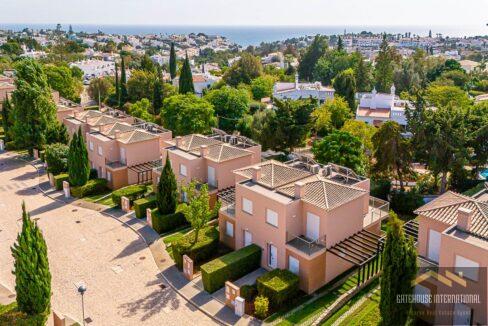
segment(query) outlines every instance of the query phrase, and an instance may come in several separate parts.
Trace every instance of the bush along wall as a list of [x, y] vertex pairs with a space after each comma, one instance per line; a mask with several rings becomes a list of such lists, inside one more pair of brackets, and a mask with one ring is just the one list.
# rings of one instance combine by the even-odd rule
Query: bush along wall
[[142, 218], [146, 218], [146, 212], [147, 208], [152, 208], [156, 207], [156, 198], [154, 197], [150, 197], [148, 198], [141, 198], [134, 201], [133, 206], [135, 213], [136, 217], [141, 219]]
[[299, 280], [298, 276], [288, 270], [280, 269], [275, 269], [257, 278], [257, 287], [259, 295], [267, 297], [270, 303], [270, 307], [274, 310], [279, 309], [285, 303], [294, 297], [299, 292]]
[[105, 179], [91, 179], [93, 180], [88, 180], [86, 184], [82, 186], [76, 187], [72, 187], [71, 189], [71, 193], [74, 197], [81, 198], [88, 196], [93, 195], [101, 194], [107, 190], [107, 180]]
[[178, 228], [189, 224], [182, 212], [178, 212], [171, 214], [161, 214], [157, 208], [151, 211], [152, 225], [153, 229], [160, 234], [174, 230]]
[[65, 173], [57, 175], [56, 175], [53, 177], [54, 181], [54, 183], [56, 190], [62, 190], [63, 188], [63, 181], [68, 181], [69, 177], [69, 175]]
[[201, 266], [202, 279], [205, 290], [210, 293], [214, 292], [224, 286], [226, 281], [233, 281], [245, 275], [258, 268], [259, 268], [261, 259], [261, 248], [254, 244], [250, 245], [213, 260]]
[[147, 190], [147, 186], [145, 185], [131, 185], [117, 190], [112, 193], [112, 200], [116, 205], [120, 207], [121, 205], [121, 197], [125, 196], [126, 197], [132, 202], [137, 199], [143, 196]]
[[211, 226], [212, 227], [207, 227], [200, 230], [197, 241], [193, 244], [194, 236], [193, 231], [172, 244], [173, 252], [173, 257], [178, 268], [181, 270], [183, 266], [183, 255], [186, 255], [193, 260], [195, 264], [203, 261], [211, 257], [217, 252], [219, 244], [219, 232], [215, 227]]

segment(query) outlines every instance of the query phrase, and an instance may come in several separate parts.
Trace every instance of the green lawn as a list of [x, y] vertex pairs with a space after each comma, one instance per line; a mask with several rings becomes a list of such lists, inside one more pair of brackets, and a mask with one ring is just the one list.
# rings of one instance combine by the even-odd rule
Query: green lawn
[[380, 321], [379, 303], [380, 301], [380, 291], [376, 291], [373, 295], [364, 302], [356, 311], [346, 318], [339, 324], [342, 326], [374, 326], [379, 325]]
[[376, 280], [375, 280], [371, 283], [360, 291], [352, 298], [342, 307], [326, 320], [322, 325], [328, 326], [332, 325], [335, 321], [348, 311], [350, 310], [353, 305], [370, 293], [376, 288], [379, 282], [377, 278]]
[[107, 190], [107, 191], [100, 194], [93, 195], [82, 198], [88, 202], [92, 202], [105, 205], [112, 207], [116, 205], [115, 204], [112, 200], [111, 194], [112, 192], [111, 190]]
[[43, 326], [45, 323], [45, 316], [38, 315], [34, 316], [29, 316], [23, 313], [18, 311], [16, 302], [15, 302], [5, 306], [0, 304], [0, 325], [25, 326]]
[[186, 226], [176, 231], [171, 233], [164, 236], [163, 237], [163, 241], [165, 244], [167, 246], [171, 244], [173, 242], [180, 239], [181, 238], [187, 233], [191, 230], [191, 227]]
[[[298, 324], [302, 323], [311, 318], [317, 316], [338, 299], [338, 297], [349, 290], [353, 288], [357, 285], [357, 275], [356, 273], [350, 277], [340, 286], [334, 290], [329, 292], [318, 299], [308, 304], [301, 308], [282, 320], [278, 325], [282, 325], [282, 326]], [[326, 286], [321, 292], [328, 291]]]

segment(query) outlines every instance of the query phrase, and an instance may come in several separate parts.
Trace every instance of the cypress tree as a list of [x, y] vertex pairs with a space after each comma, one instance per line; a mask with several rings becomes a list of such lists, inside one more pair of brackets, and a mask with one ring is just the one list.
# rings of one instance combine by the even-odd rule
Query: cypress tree
[[416, 249], [412, 239], [406, 239], [401, 222], [394, 212], [390, 211], [390, 216], [385, 245], [382, 255], [381, 295], [380, 302], [380, 312], [383, 325], [406, 325], [412, 309], [411, 303], [397, 303], [397, 295], [411, 295], [413, 291], [412, 282], [415, 278], [417, 271], [417, 266], [416, 262], [417, 256]]
[[176, 76], [177, 71], [176, 56], [174, 42], [172, 42], [171, 45], [170, 53], [169, 66], [170, 74], [172, 81]]
[[49, 266], [47, 254], [47, 247], [41, 231], [35, 222], [32, 221], [28, 212], [26, 212], [25, 204], [23, 201], [22, 206], [22, 231], [18, 234], [16, 243], [11, 247], [11, 251], [14, 258], [14, 269], [12, 273], [15, 275], [16, 281], [15, 289], [17, 296], [16, 300], [19, 310], [29, 315], [46, 314], [50, 311], [51, 287], [51, 274], [49, 270]]
[[116, 102], [119, 107], [120, 105], [120, 95], [118, 71], [118, 66], [116, 62], [115, 65], [115, 102]]
[[157, 188], [157, 193], [156, 197], [158, 209], [161, 214], [171, 214], [175, 212], [177, 203], [177, 182], [170, 163], [169, 157], [167, 154], [165, 164], [163, 169], [161, 175]]
[[338, 37], [337, 47], [337, 51], [341, 51], [340, 52], [344, 51], [344, 45], [343, 40], [341, 36]]
[[120, 93], [119, 95], [120, 99], [119, 103], [119, 107], [121, 107], [126, 103], [128, 98], [127, 83], [126, 71], [124, 58], [125, 57], [121, 56], [121, 69], [120, 88]]
[[85, 144], [80, 128], [77, 133], [74, 134], [70, 144], [69, 152], [68, 157], [68, 164], [69, 182], [71, 186], [81, 186], [86, 184], [89, 179], [90, 169], [87, 150]]
[[9, 128], [9, 112], [11, 109], [9, 99], [7, 95], [2, 106], [2, 123], [4, 131], [4, 140], [6, 144], [9, 140], [9, 136], [8, 132]]
[[153, 97], [153, 101], [152, 106], [154, 115], [158, 115], [160, 112], [162, 105], [163, 100], [162, 91], [162, 86], [159, 78], [157, 78], [154, 84]]
[[181, 72], [179, 82], [179, 93], [181, 94], [185, 94], [190, 93], [194, 94], [195, 93], [193, 81], [191, 69], [189, 61], [188, 56], [186, 56]]

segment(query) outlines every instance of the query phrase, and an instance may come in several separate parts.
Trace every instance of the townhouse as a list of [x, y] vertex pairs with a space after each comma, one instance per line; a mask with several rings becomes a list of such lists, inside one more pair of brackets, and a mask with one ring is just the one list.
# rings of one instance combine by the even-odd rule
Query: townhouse
[[407, 120], [405, 112], [406, 108], [409, 107], [415, 109], [412, 104], [405, 100], [400, 100], [398, 96], [394, 95], [396, 90], [394, 85], [392, 85], [390, 94], [382, 93], [378, 93], [375, 88], [371, 93], [366, 93], [362, 94], [356, 111], [356, 120], [362, 121], [368, 124], [379, 127], [383, 123], [386, 121], [395, 121], [403, 127], [407, 127]]
[[[219, 195], [223, 205], [219, 212], [220, 241], [237, 250], [252, 243], [259, 245], [263, 250], [261, 266], [268, 270], [277, 268], [288, 269], [299, 276], [301, 289], [308, 293], [312, 293], [339, 275], [355, 266], [360, 266], [374, 256], [377, 252], [381, 235], [380, 227], [381, 221], [388, 216], [389, 203], [369, 196], [370, 180], [355, 173], [350, 169], [332, 164], [322, 166], [302, 156], [292, 161], [283, 163], [272, 160], [235, 170], [235, 186], [233, 193], [227, 192]], [[353, 253], [354, 249], [363, 250], [363, 253]]]
[[328, 99], [333, 99], [335, 91], [333, 88], [323, 86], [320, 82], [310, 83], [300, 83], [298, 73], [295, 77], [295, 82], [278, 82], [274, 84], [273, 89], [273, 97], [281, 100], [286, 99], [292, 99], [292, 100], [313, 98], [317, 100], [321, 103], [325, 102]]
[[415, 286], [415, 293], [424, 296], [446, 295], [444, 294], [479, 296], [479, 300], [470, 301], [465, 299], [446, 302], [435, 300], [421, 300], [417, 306], [420, 311], [425, 311], [423, 318], [430, 323], [437, 324], [466, 325], [486, 325], [488, 305], [487, 301], [488, 233], [488, 202], [471, 197], [449, 191], [414, 211], [418, 216], [418, 242], [417, 246], [422, 268], [437, 273], [437, 277], [429, 277]]
[[[168, 155], [175, 175], [177, 179], [178, 184], [185, 185], [193, 180], [208, 184], [212, 204], [216, 199], [217, 192], [234, 186], [235, 180], [233, 172], [234, 170], [257, 163], [261, 161], [261, 145], [255, 143], [251, 140], [245, 137], [236, 135], [229, 135], [222, 131], [214, 128], [214, 133], [207, 136], [196, 134], [175, 137], [174, 139], [165, 142], [166, 146], [163, 150], [163, 160]], [[153, 176], [154, 190], [160, 178], [162, 167], [154, 169]], [[184, 194], [182, 194], [184, 200]]]

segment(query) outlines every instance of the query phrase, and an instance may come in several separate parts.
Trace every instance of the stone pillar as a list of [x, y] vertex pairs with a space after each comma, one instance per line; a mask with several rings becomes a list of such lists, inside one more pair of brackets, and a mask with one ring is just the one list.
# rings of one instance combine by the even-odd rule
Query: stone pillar
[[39, 150], [37, 149], [33, 149], [33, 153], [34, 159], [37, 159], [35, 160], [39, 159]]
[[235, 299], [240, 296], [240, 288], [236, 285], [229, 281], [225, 281], [225, 287], [226, 305], [233, 309], [235, 308]]
[[193, 279], [194, 275], [194, 267], [193, 260], [186, 255], [184, 255], [183, 258], [183, 271], [186, 278], [190, 281]]
[[63, 190], [65, 198], [69, 198], [71, 197], [70, 192], [70, 186], [68, 181], [63, 181]]
[[4, 151], [5, 149], [5, 144], [3, 139], [0, 139], [0, 151]]
[[146, 211], [146, 221], [148, 225], [152, 228], [152, 215], [151, 211], [153, 211], [149, 208], [147, 208]]
[[235, 298], [235, 315], [240, 317], [244, 315], [245, 311], [245, 299], [239, 296]]
[[123, 211], [126, 212], [130, 212], [130, 201], [128, 197], [122, 196], [121, 199], [121, 206]]
[[56, 326], [66, 326], [66, 321], [65, 317], [53, 310], [52, 315], [53, 313], [53, 325]]
[[51, 187], [54, 187], [55, 186], [54, 179], [54, 175], [52, 173], [48, 173], [49, 183]]

